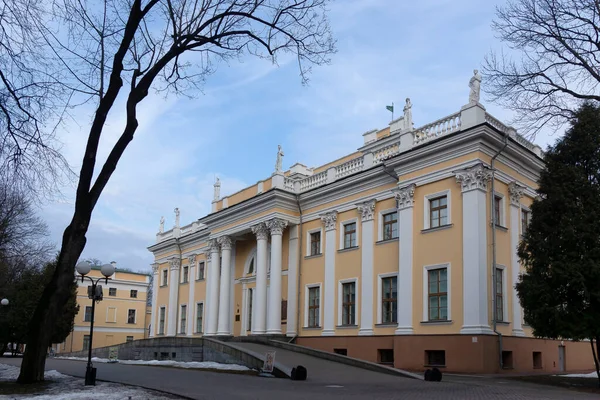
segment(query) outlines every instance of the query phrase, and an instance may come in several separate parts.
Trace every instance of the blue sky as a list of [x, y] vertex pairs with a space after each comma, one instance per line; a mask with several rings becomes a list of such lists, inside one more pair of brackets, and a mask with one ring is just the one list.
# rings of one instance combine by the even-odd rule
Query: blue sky
[[[149, 96], [139, 110], [140, 127], [94, 211], [84, 257], [92, 257], [136, 270], [149, 271], [153, 258], [147, 247], [154, 243], [160, 217], [165, 215], [167, 228], [173, 227], [175, 206], [180, 208], [182, 225], [210, 213], [214, 177], [218, 175], [222, 182], [222, 195], [230, 194], [269, 176], [273, 171], [278, 143], [284, 148], [284, 169], [297, 162], [315, 167], [355, 151], [363, 142], [362, 132], [386, 127], [391, 117], [384, 107], [394, 101], [399, 116], [405, 97], [411, 97], [414, 123], [417, 127], [459, 110], [468, 100], [468, 82], [475, 68], [480, 68], [486, 53], [501, 46], [490, 27], [496, 5], [503, 1], [457, 0], [425, 0], [417, 2], [390, 0], [339, 0], [331, 5], [330, 18], [338, 49], [329, 66], [314, 67], [309, 86], [302, 86], [296, 65], [283, 58], [277, 67], [266, 61], [247, 57], [240, 63], [220, 64], [217, 72], [208, 78], [203, 91], [194, 98]], [[79, 167], [92, 110], [82, 108], [76, 111], [77, 121], [59, 133], [65, 155], [76, 171]], [[74, 187], [64, 187], [64, 200], [43, 204], [39, 212], [49, 225], [53, 239], [58, 247], [64, 229], [72, 216]], [[100, 159], [104, 159], [124, 123], [121, 109], [112, 114], [101, 142]], [[489, 112], [504, 121], [510, 120], [512, 114], [487, 101], [484, 94], [482, 101]], [[535, 141], [543, 147], [555, 138], [542, 133]]]

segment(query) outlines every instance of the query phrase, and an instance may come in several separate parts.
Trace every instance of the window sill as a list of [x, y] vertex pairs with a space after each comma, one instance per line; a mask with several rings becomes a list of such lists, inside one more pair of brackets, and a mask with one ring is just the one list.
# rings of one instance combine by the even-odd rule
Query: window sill
[[200, 278], [196, 279], [196, 282], [201, 282], [205, 280], [205, 278]]
[[391, 322], [389, 323], [383, 323], [375, 324], [375, 327], [380, 327], [384, 328], [389, 327], [393, 327], [395, 328], [399, 325], [396, 323]]
[[354, 324], [352, 325], [338, 325], [337, 324], [336, 329], [357, 329], [358, 327], [358, 325]]
[[322, 327], [318, 326], [316, 327], [304, 327], [301, 329], [308, 330], [322, 330]]
[[376, 242], [376, 245], [381, 245], [389, 243], [396, 243], [398, 242], [398, 238], [396, 237], [397, 238], [386, 239], [379, 241]]
[[304, 259], [311, 259], [315, 258], [322, 257], [323, 254], [321, 253], [318, 254], [306, 256], [305, 255]]
[[453, 323], [453, 320], [435, 320], [433, 321], [421, 321], [420, 324], [429, 325], [449, 325]]
[[354, 246], [352, 247], [340, 249], [336, 252], [340, 253], [347, 252], [360, 249], [359, 248], [359, 246]]
[[448, 229], [453, 227], [455, 225], [453, 224], [446, 224], [448, 225], [444, 225], [437, 227], [424, 229], [420, 231], [423, 234], [438, 231]]
[[430, 367], [434, 368], [432, 367], [439, 368], [446, 368], [446, 365], [435, 365], [425, 364], [424, 367]]
[[[495, 225], [496, 229], [501, 231], [506, 232], [508, 231], [508, 228], [504, 226], [497, 224]], [[494, 224], [490, 223], [490, 227], [491, 226]]]
[[181, 282], [180, 285], [190, 284], [189, 283], [189, 281], [185, 281], [187, 282]]
[[496, 324], [505, 325], [510, 325], [510, 322], [508, 321], [496, 321]]
[[159, 287], [161, 288], [169, 286], [166, 284], [161, 285]]

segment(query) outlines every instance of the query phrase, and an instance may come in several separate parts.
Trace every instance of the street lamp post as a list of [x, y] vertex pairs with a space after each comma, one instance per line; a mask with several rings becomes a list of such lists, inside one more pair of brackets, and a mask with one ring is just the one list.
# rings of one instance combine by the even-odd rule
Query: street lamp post
[[111, 264], [106, 264], [101, 267], [101, 272], [104, 278], [100, 277], [95, 280], [92, 277], [86, 276], [91, 270], [91, 264], [85, 260], [76, 265], [76, 270], [81, 276], [81, 280], [83, 284], [85, 278], [89, 279], [92, 285], [88, 287], [88, 296], [92, 301], [92, 305], [90, 327], [90, 337], [88, 345], [88, 358], [85, 377], [85, 385], [95, 385], [96, 377], [96, 368], [94, 368], [91, 359], [92, 354], [93, 332], [95, 308], [95, 303], [102, 300], [102, 286], [97, 284], [102, 280], [105, 280], [105, 284], [108, 284], [109, 277], [113, 275], [115, 271], [115, 267]]

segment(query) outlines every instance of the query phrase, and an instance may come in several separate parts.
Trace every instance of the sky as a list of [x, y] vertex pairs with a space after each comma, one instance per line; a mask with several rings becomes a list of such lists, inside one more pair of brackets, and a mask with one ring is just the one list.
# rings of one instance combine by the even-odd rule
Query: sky
[[[391, 0], [339, 0], [331, 3], [329, 15], [337, 49], [330, 65], [313, 68], [308, 86], [302, 85], [297, 65], [285, 60], [274, 66], [270, 61], [248, 57], [218, 66], [217, 72], [208, 77], [202, 91], [192, 98], [150, 94], [139, 107], [140, 126], [95, 208], [82, 258], [95, 258], [104, 262], [117, 261], [117, 266], [148, 273], [154, 256], [146, 249], [155, 242], [161, 216], [166, 216], [165, 230], [174, 225], [174, 207], [180, 208], [182, 226], [210, 213], [214, 179], [217, 175], [222, 182], [221, 195], [226, 196], [270, 176], [274, 169], [278, 145], [282, 145], [285, 155], [282, 163], [285, 170], [297, 162], [310, 166], [318, 166], [353, 152], [363, 144], [363, 132], [386, 127], [392, 117], [385, 107], [394, 102], [399, 117], [406, 97], [411, 99], [415, 128], [458, 111], [468, 102], [469, 82], [475, 68], [481, 68], [485, 54], [502, 48], [490, 26], [499, 0], [423, 0], [415, 2]], [[77, 112], [77, 121], [59, 132], [63, 153], [75, 171], [79, 169], [93, 110], [82, 106]], [[65, 186], [60, 201], [49, 201], [39, 206], [40, 216], [46, 221], [58, 250], [63, 232], [73, 214], [74, 186]], [[123, 126], [124, 115], [121, 107], [111, 114], [100, 143], [99, 160], [104, 160]], [[489, 113], [508, 123], [512, 114], [489, 101], [482, 92], [482, 102]], [[543, 147], [554, 141], [555, 137], [542, 132], [534, 141]]]

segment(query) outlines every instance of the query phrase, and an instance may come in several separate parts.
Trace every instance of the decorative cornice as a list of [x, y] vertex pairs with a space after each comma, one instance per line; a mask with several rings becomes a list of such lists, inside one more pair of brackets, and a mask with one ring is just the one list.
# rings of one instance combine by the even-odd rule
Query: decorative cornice
[[325, 227], [326, 231], [333, 230], [335, 230], [337, 225], [337, 211], [332, 211], [325, 214], [321, 215], [321, 219], [323, 224]]
[[260, 223], [251, 227], [252, 232], [256, 235], [258, 241], [259, 240], [268, 240], [269, 235], [269, 231], [265, 223]]
[[409, 184], [409, 185], [402, 187], [397, 188], [392, 190], [394, 194], [396, 201], [396, 207], [401, 210], [408, 208], [413, 207], [414, 203], [414, 195], [416, 188], [416, 184]]
[[376, 201], [375, 199], [371, 199], [362, 203], [357, 204], [357, 207], [358, 211], [361, 215], [362, 222], [365, 222], [370, 221], [374, 219], [374, 213]]
[[181, 265], [181, 260], [177, 257], [169, 258], [170, 270], [179, 270]]
[[282, 235], [283, 231], [287, 227], [288, 223], [286, 220], [283, 220], [278, 218], [274, 218], [266, 222], [266, 226], [270, 231], [272, 236], [273, 235]]
[[152, 270], [154, 275], [157, 275], [159, 272], [159, 263], [153, 263], [151, 264]]
[[210, 253], [218, 253], [220, 249], [219, 243], [217, 239], [212, 239], [208, 241], [208, 245], [210, 250]]
[[194, 266], [196, 264], [196, 260], [197, 256], [196, 254], [191, 254], [193, 255], [188, 256], [188, 265], [190, 266]]
[[472, 167], [460, 171], [456, 171], [455, 175], [457, 183], [461, 185], [462, 192], [467, 192], [473, 190], [480, 190], [487, 191], [487, 183], [491, 178], [491, 170], [481, 163], [479, 163]]
[[219, 237], [217, 240], [220, 245], [222, 250], [231, 250], [233, 243], [233, 241], [231, 237], [229, 236], [221, 236], [223, 237]]
[[525, 187], [520, 185], [515, 182], [510, 182], [508, 186], [509, 196], [510, 194], [511, 205], [518, 206], [516, 207], [520, 206], [520, 200], [524, 193], [525, 189]]

